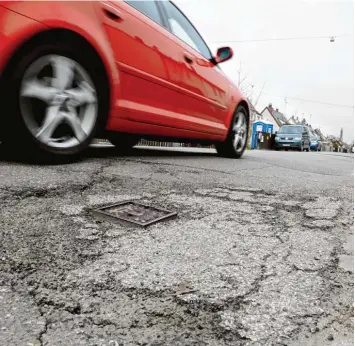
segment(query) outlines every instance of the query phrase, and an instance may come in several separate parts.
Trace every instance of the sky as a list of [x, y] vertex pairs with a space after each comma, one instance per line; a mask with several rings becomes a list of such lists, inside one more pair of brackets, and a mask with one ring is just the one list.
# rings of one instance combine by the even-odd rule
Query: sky
[[[214, 53], [220, 45], [233, 47], [234, 57], [229, 61], [221, 64], [221, 69], [238, 84], [240, 72], [241, 79], [245, 79], [241, 86], [242, 90], [251, 97], [252, 103], [260, 96], [255, 108], [260, 112], [270, 103], [289, 118], [293, 115], [304, 118], [314, 127], [319, 127], [324, 134], [339, 136], [342, 127], [345, 141], [350, 142], [354, 139], [354, 6], [353, 0], [206, 0], [175, 0], [174, 2], [190, 19]], [[249, 41], [278, 38], [291, 38], [318, 37], [326, 36], [320, 39], [279, 40], [267, 41]], [[295, 99], [315, 101], [336, 104], [336, 107], [320, 103], [300, 101]], [[330, 42], [330, 36], [335, 36], [335, 42]], [[341, 107], [337, 105], [346, 105], [351, 107]], [[249, 42], [232, 42], [245, 40]]]

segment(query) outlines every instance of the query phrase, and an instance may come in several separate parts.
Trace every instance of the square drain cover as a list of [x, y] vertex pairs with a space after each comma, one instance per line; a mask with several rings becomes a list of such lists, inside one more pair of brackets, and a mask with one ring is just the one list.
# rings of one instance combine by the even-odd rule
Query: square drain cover
[[177, 216], [177, 213], [166, 210], [159, 208], [149, 206], [132, 201], [128, 201], [126, 202], [122, 202], [106, 206], [100, 208], [92, 209], [90, 210], [96, 215], [108, 219], [111, 221], [122, 221], [134, 224], [145, 227], [161, 221], [173, 218]]

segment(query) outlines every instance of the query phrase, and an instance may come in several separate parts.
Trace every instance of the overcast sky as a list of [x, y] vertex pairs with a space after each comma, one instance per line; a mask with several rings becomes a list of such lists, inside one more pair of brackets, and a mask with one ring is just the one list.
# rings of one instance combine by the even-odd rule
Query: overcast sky
[[[247, 77], [242, 87], [249, 92], [254, 90], [253, 97], [254, 101], [265, 83], [264, 89], [256, 108], [261, 111], [270, 103], [281, 111], [285, 113], [285, 96], [289, 97], [285, 115], [303, 117], [314, 126], [320, 127], [324, 134], [340, 135], [340, 127], [344, 127], [344, 140], [351, 142], [354, 138], [354, 109], [350, 107], [340, 107], [294, 100], [294, 98], [354, 106], [353, 86], [354, 82], [354, 6], [353, 1], [282, 0], [176, 0], [174, 1], [191, 20], [214, 52], [218, 46], [227, 45], [232, 47], [235, 55], [233, 59], [220, 66], [233, 80], [238, 81], [238, 71], [242, 62], [241, 75]], [[352, 36], [336, 38], [333, 44], [328, 38], [319, 39], [255, 42], [230, 42], [241, 40], [251, 40], [275, 38], [284, 38], [347, 35]]]

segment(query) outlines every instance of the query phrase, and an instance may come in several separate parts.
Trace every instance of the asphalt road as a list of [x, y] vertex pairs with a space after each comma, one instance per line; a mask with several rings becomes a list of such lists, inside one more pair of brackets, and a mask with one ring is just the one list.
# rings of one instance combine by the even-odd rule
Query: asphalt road
[[[140, 345], [185, 346], [202, 345], [295, 345], [353, 345], [353, 224], [354, 160], [352, 154], [248, 151], [241, 160], [220, 159], [210, 150], [191, 151], [138, 149], [126, 157], [119, 157], [113, 148], [91, 148], [80, 162], [58, 166], [31, 166], [7, 161], [0, 153], [0, 345], [74, 345], [123, 346]], [[85, 209], [132, 199], [178, 212], [176, 219], [156, 224], [145, 229], [98, 220]]]

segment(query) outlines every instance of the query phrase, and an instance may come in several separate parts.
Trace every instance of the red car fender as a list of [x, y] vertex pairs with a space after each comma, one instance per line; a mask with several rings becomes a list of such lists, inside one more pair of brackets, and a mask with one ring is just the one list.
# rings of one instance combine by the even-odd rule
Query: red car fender
[[45, 25], [7, 9], [0, 4], [0, 41], [1, 45], [0, 64], [0, 75], [13, 54], [19, 47], [32, 37], [48, 28]]
[[[96, 51], [100, 57], [106, 69], [110, 84], [111, 94], [111, 105], [110, 109], [114, 110], [115, 100], [119, 99], [119, 75], [112, 51], [106, 36], [98, 18], [98, 13], [97, 8], [101, 2], [67, 2], [61, 1], [55, 2], [37, 1], [39, 2], [16, 1], [5, 1], [0, 4], [15, 13], [13, 16], [8, 10], [5, 16], [5, 20], [9, 23], [1, 25], [8, 25], [11, 29], [5, 28], [4, 32], [9, 32], [7, 39], [8, 43], [5, 55], [9, 58], [14, 51], [35, 35], [46, 30], [58, 28], [70, 30], [78, 34], [86, 40]], [[22, 17], [21, 20], [7, 19], [16, 15]], [[2, 67], [1, 64], [6, 59], [0, 59], [0, 71]], [[1, 18], [1, 9], [0, 12], [0, 23], [2, 23]]]
[[[226, 117], [226, 121], [225, 125], [228, 129], [229, 130], [231, 125], [234, 114], [239, 105], [243, 105], [246, 109], [248, 113], [248, 114], [250, 118], [250, 113], [248, 100], [243, 96], [241, 94], [234, 86], [231, 87], [234, 89], [231, 96], [231, 100], [230, 107], [228, 111], [228, 116]], [[227, 132], [226, 137], [228, 134]]]

